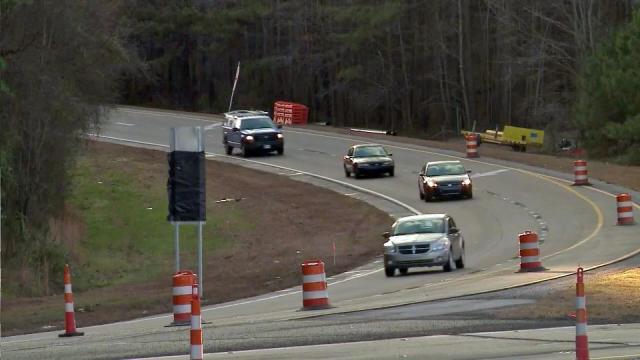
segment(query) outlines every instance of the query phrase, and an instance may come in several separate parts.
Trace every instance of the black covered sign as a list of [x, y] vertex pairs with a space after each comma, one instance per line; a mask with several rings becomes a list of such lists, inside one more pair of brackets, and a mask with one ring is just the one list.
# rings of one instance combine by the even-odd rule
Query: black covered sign
[[204, 151], [200, 152], [182, 151], [173, 151], [168, 154], [169, 168], [168, 190], [169, 206], [169, 211], [168, 220], [173, 222], [192, 221], [206, 221], [205, 166], [205, 155]]

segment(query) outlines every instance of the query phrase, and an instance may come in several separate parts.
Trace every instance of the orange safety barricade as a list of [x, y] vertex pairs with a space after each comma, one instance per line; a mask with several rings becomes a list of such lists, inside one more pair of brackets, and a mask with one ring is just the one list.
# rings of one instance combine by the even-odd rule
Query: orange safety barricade
[[196, 275], [190, 271], [182, 271], [174, 274], [173, 277], [172, 298], [173, 306], [173, 312], [174, 318], [173, 325], [187, 325], [190, 323], [191, 311], [192, 289], [193, 284], [196, 283]]
[[583, 160], [577, 160], [575, 161], [574, 162], [574, 185], [590, 185], [588, 178], [587, 161]]
[[301, 266], [303, 277], [303, 284], [302, 288], [303, 292], [303, 307], [305, 310], [329, 308], [329, 303], [326, 278], [325, 274], [324, 263], [320, 260], [312, 260], [310, 261], [305, 261]]
[[465, 136], [466, 144], [466, 157], [469, 158], [474, 158], [478, 157], [478, 135], [474, 134], [469, 134]]
[[623, 193], [616, 196], [617, 206], [617, 225], [629, 225], [634, 224], [633, 207], [633, 203], [630, 194]]
[[520, 265], [520, 272], [527, 272], [542, 271], [544, 269], [539, 258], [539, 250], [538, 235], [534, 232], [530, 231], [526, 231], [518, 235], [520, 248], [519, 252], [521, 264]]

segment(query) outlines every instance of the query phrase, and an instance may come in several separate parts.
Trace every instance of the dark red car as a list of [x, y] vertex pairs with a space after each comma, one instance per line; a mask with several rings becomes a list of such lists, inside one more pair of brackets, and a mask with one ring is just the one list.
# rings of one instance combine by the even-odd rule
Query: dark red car
[[424, 165], [420, 171], [418, 182], [420, 199], [427, 201], [437, 198], [459, 196], [469, 198], [473, 198], [472, 183], [469, 173], [471, 172], [466, 170], [460, 161], [438, 161], [434, 162], [429, 162]]

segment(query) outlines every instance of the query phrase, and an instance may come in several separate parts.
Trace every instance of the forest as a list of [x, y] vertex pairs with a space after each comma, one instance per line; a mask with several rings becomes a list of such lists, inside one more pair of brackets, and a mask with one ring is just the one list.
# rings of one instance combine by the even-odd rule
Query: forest
[[[640, 7], [635, 0], [409, 0], [405, 1], [163, 0], [0, 0], [0, 161], [2, 184], [2, 259], [16, 261], [43, 274], [59, 270], [66, 254], [53, 244], [49, 227], [50, 219], [61, 216], [70, 180], [69, 173], [85, 133], [98, 130], [108, 105], [124, 104], [215, 113], [227, 111], [236, 68], [240, 62], [240, 75], [233, 108], [271, 109], [275, 100], [295, 101], [310, 106], [310, 122], [395, 130], [398, 134], [442, 140], [458, 136], [461, 129], [484, 130], [511, 124], [545, 130], [550, 153], [561, 136], [571, 137], [593, 157], [628, 164], [640, 164]], [[38, 291], [47, 293], [49, 277], [41, 277]]]

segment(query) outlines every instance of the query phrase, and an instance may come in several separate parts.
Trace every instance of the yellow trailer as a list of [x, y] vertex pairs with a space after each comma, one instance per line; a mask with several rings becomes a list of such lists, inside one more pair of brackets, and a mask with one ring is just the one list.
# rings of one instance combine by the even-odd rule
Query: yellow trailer
[[503, 131], [493, 130], [488, 130], [483, 133], [477, 133], [463, 130], [461, 133], [465, 135], [473, 133], [479, 136], [480, 142], [484, 142], [510, 146], [517, 151], [526, 151], [527, 145], [542, 146], [544, 142], [544, 131], [542, 130], [533, 129], [511, 126], [505, 126]]

